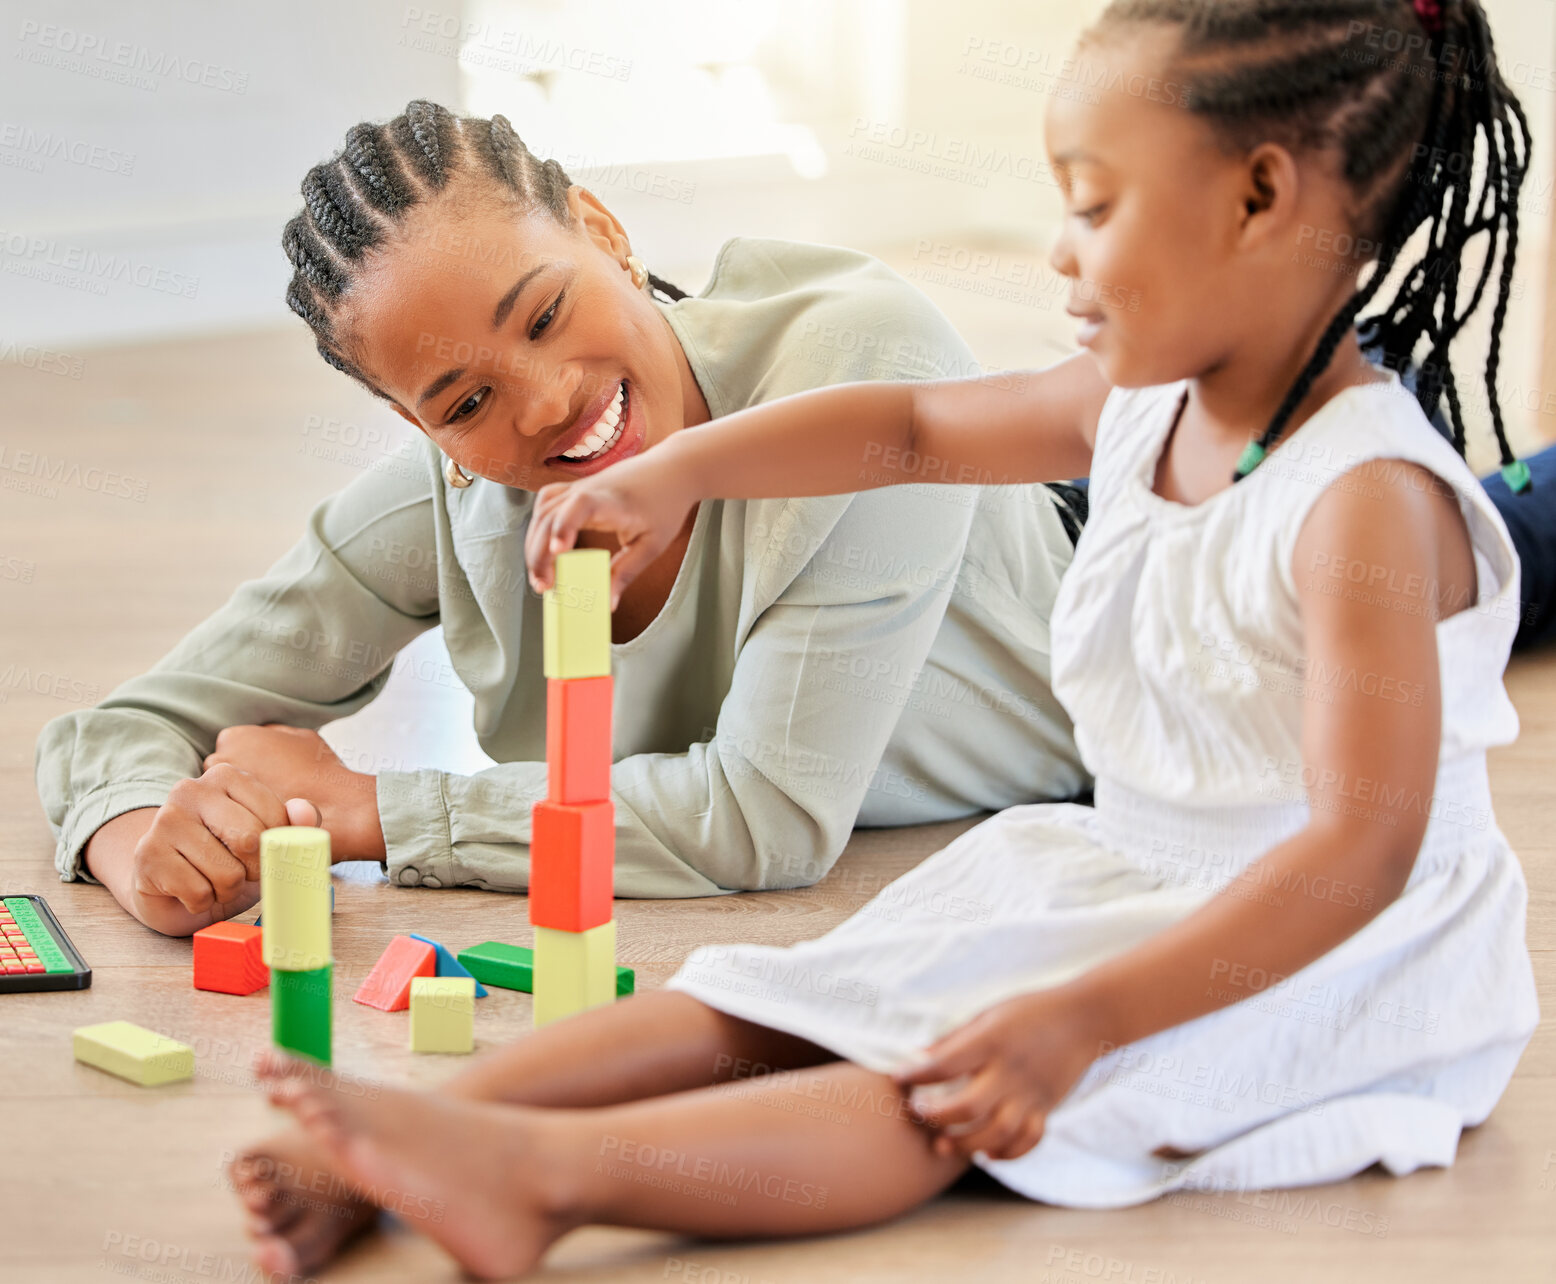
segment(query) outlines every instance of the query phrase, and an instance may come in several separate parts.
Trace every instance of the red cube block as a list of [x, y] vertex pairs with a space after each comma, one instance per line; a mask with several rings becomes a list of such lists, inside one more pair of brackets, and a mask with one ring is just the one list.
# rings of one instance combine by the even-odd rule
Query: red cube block
[[609, 798], [612, 755], [611, 723], [613, 690], [611, 675], [584, 678], [556, 679], [547, 680], [547, 734], [546, 745], [548, 801], [567, 804], [594, 802]]
[[269, 985], [269, 971], [262, 959], [262, 927], [226, 921], [209, 926], [195, 933], [193, 939], [193, 984], [196, 989], [243, 995], [252, 993]]
[[601, 801], [578, 804], [564, 804], [541, 800], [533, 803], [529, 897], [530, 922], [533, 926], [579, 933], [609, 922], [613, 912], [614, 839], [614, 808], [610, 798]]

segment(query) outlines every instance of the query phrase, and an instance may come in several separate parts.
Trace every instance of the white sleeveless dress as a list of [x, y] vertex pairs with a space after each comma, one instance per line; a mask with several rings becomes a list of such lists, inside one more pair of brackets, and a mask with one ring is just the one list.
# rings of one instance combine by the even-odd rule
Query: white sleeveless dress
[[[1307, 685], [1291, 558], [1300, 527], [1323, 489], [1367, 459], [1413, 460], [1454, 487], [1474, 545], [1479, 601], [1437, 625], [1442, 691], [1442, 755], [1425, 839], [1403, 895], [1339, 948], [1261, 994], [1106, 1054], [1049, 1116], [1043, 1141], [1019, 1160], [979, 1162], [1004, 1184], [1036, 1200], [1079, 1207], [1127, 1206], [1178, 1188], [1237, 1190], [1335, 1181], [1379, 1161], [1395, 1174], [1452, 1162], [1461, 1129], [1488, 1117], [1539, 1019], [1525, 932], [1526, 882], [1492, 814], [1484, 751], [1515, 739], [1518, 720], [1501, 681], [1519, 611], [1517, 558], [1500, 517], [1467, 467], [1392, 373], [1389, 382], [1347, 388], [1319, 409], [1246, 480], [1192, 507], [1155, 496], [1152, 477], [1185, 383], [1112, 391], [1099, 420], [1089, 519], [1055, 609], [1053, 688], [1075, 720], [1078, 747], [1096, 780], [1094, 804], [1016, 805], [975, 827], [884, 890], [831, 933], [787, 948], [712, 944], [695, 950], [668, 984], [716, 1008], [808, 1039], [880, 1072], [1004, 998], [1064, 982], [1185, 917], [1272, 846], [1302, 828], [1308, 815], [1300, 753], [1302, 708], [1334, 674]], [[1325, 886], [1270, 886], [1268, 893], [1299, 913], [1308, 897], [1361, 898], [1342, 876]], [[1376, 782], [1357, 779], [1325, 791], [1359, 807], [1376, 800]], [[1350, 566], [1321, 568], [1339, 590], [1367, 591]], [[1159, 1148], [1195, 1157], [1175, 1162], [1155, 1156]]]

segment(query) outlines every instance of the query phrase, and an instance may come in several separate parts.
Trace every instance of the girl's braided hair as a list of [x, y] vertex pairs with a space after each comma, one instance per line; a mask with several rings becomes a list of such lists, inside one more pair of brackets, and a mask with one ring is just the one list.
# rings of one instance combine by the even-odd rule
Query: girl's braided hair
[[[1114, 0], [1086, 35], [1091, 39], [1137, 23], [1168, 24], [1180, 32], [1169, 76], [1183, 87], [1188, 109], [1206, 121], [1228, 149], [1245, 150], [1273, 140], [1298, 152], [1332, 148], [1355, 203], [1355, 241], [1377, 249], [1376, 268], [1326, 328], [1314, 352], [1263, 433], [1242, 455], [1234, 482], [1258, 465], [1354, 323], [1387, 367], [1404, 371], [1424, 338], [1429, 345], [1417, 368], [1415, 396], [1429, 419], [1446, 394], [1454, 445], [1464, 453], [1465, 427], [1448, 346], [1478, 306], [1504, 239], [1485, 373], [1491, 421], [1506, 478], [1515, 492], [1529, 489], [1529, 471], [1508, 446], [1496, 389], [1501, 340], [1517, 246], [1519, 191], [1529, 163], [1531, 141], [1524, 110], [1499, 73], [1488, 19], [1477, 0], [1218, 0]], [[1409, 265], [1391, 303], [1358, 322], [1360, 312], [1380, 292], [1412, 234], [1429, 220], [1431, 229], [1419, 261]], [[1457, 312], [1461, 263], [1471, 239], [1487, 232], [1485, 260], [1467, 305]], [[1483, 179], [1472, 197], [1477, 141], [1483, 150]]]
[[[311, 168], [300, 185], [305, 207], [284, 226], [281, 244], [295, 271], [285, 295], [288, 306], [309, 324], [323, 359], [384, 397], [348, 356], [349, 341], [338, 325], [342, 303], [367, 252], [385, 245], [410, 208], [446, 190], [456, 178], [481, 177], [522, 211], [542, 209], [565, 227], [572, 222], [566, 199], [572, 181], [557, 160], [536, 158], [501, 114], [488, 119], [458, 115], [437, 104], [416, 99], [400, 115], [384, 124], [360, 123], [347, 132], [344, 147], [329, 160]], [[672, 301], [686, 297], [686, 292], [650, 274], [648, 284]]]

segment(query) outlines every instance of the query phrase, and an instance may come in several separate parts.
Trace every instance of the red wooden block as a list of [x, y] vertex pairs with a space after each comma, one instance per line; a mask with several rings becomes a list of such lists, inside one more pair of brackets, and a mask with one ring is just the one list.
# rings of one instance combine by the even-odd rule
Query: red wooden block
[[243, 995], [250, 994], [269, 985], [269, 971], [262, 959], [262, 927], [226, 921], [209, 926], [195, 933], [193, 940], [193, 984], [196, 989]]
[[386, 1011], [406, 1010], [409, 1006], [410, 987], [413, 977], [434, 977], [436, 956], [434, 947], [405, 935], [395, 935], [354, 997], [354, 1001]]
[[530, 921], [534, 926], [573, 932], [585, 931], [610, 921], [613, 910], [614, 811], [611, 799], [570, 805], [541, 800], [533, 803], [529, 900]]
[[610, 798], [612, 677], [604, 675], [591, 678], [547, 679], [547, 799], [552, 802], [574, 804], [604, 800]]

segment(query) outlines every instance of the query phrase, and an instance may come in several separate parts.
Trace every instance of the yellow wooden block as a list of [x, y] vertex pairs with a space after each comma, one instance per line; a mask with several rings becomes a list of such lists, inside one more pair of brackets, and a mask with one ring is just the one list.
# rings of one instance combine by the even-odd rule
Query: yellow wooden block
[[119, 1020], [78, 1028], [73, 1033], [73, 1051], [76, 1060], [143, 1086], [152, 1086], [192, 1078], [194, 1066], [194, 1051], [188, 1046], [128, 1021]]
[[467, 1053], [473, 1051], [473, 1022], [475, 999], [475, 982], [473, 977], [417, 977], [412, 979], [410, 994], [410, 1050], [421, 1053]]
[[543, 667], [546, 678], [600, 677], [610, 673], [610, 553], [604, 549], [572, 549], [555, 557], [554, 585], [543, 596]]
[[615, 966], [616, 924], [612, 921], [579, 933], [538, 927], [534, 928], [534, 1025], [538, 1027], [578, 1011], [612, 1002], [616, 996], [616, 970]]
[[282, 826], [261, 832], [261, 891], [263, 903], [263, 962], [270, 968], [291, 971], [312, 971], [331, 963], [330, 839], [326, 829], [306, 826]]

